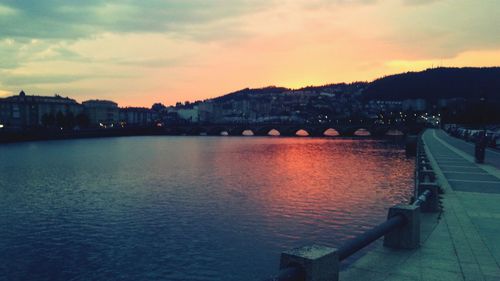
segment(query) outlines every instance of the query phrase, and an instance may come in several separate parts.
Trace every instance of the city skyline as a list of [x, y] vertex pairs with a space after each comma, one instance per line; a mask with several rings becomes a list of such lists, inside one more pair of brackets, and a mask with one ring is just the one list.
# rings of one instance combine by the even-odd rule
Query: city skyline
[[15, 95], [21, 90], [42, 95], [59, 94], [72, 97], [79, 101], [95, 98], [113, 100], [124, 106], [148, 106], [158, 101], [168, 105], [180, 101], [191, 101], [216, 97], [246, 87], [256, 88], [272, 85], [294, 88], [340, 82], [369, 81], [381, 76], [408, 71], [416, 71], [435, 66], [500, 66], [500, 38], [492, 35], [500, 23], [495, 13], [500, 7], [498, 1], [434, 0], [421, 1], [401, 0], [380, 1], [372, 0], [344, 1], [244, 1], [150, 1], [147, 5], [134, 1], [94, 1], [82, 3], [53, 0], [41, 2], [33, 1], [0, 1], [0, 53], [3, 58], [0, 64], [0, 97]]

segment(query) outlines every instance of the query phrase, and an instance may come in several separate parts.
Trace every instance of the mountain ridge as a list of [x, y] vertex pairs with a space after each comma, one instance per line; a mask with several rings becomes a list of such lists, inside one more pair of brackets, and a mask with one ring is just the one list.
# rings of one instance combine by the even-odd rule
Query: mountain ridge
[[318, 86], [308, 86], [297, 89], [293, 89], [285, 87], [271, 86], [260, 88], [246, 88], [217, 97], [209, 99], [215, 101], [223, 101], [233, 99], [244, 99], [250, 95], [263, 94], [276, 94], [294, 91], [302, 91], [350, 93], [360, 92], [365, 100], [392, 100], [423, 99], [433, 101], [440, 99], [448, 99], [452, 98], [500, 100], [500, 67], [441, 67], [437, 68], [432, 68], [421, 71], [416, 71], [394, 74], [378, 78], [370, 82], [337, 83]]

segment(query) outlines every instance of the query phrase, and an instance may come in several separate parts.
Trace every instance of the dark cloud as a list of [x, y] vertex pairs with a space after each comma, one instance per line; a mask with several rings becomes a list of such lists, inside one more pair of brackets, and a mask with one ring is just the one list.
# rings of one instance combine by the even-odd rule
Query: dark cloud
[[74, 39], [93, 36], [104, 32], [127, 33], [145, 33], [163, 32], [184, 33], [189, 35], [190, 27], [202, 26], [212, 22], [235, 17], [258, 10], [265, 1], [261, 0], [242, 0], [238, 1], [224, 0], [193, 0], [189, 1], [179, 0], [151, 0], [147, 1], [133, 0], [41, 0], [1, 0], [0, 5], [5, 11], [0, 17], [0, 37], [55, 39]]

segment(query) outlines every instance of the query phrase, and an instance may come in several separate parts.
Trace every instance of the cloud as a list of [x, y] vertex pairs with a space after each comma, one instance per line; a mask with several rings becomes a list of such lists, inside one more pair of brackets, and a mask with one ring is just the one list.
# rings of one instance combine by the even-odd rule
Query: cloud
[[[500, 1], [494, 0], [473, 1], [469, 0], [406, 0], [406, 5], [412, 2], [413, 6], [394, 7], [388, 6], [385, 10], [387, 16], [393, 24], [393, 32], [388, 35], [387, 40], [394, 43], [408, 50], [429, 58], [451, 58], [463, 52], [473, 50], [485, 50], [496, 49], [500, 47], [500, 37], [497, 30], [500, 25], [500, 19], [496, 14], [500, 7]], [[425, 3], [434, 5], [421, 5]]]
[[27, 63], [39, 62], [56, 61], [60, 60], [69, 61], [81, 61], [86, 59], [83, 56], [71, 50], [64, 44], [53, 40], [23, 39], [16, 40], [12, 39], [4, 39], [0, 41], [0, 57], [2, 58], [0, 61], [0, 70], [19, 68]]
[[[368, 5], [372, 5], [379, 4], [383, 2], [382, 0], [310, 0], [305, 3], [305, 7], [310, 8], [330, 8], [342, 6], [353, 6]], [[397, 0], [407, 5], [424, 5], [433, 3], [438, 2], [444, 0]], [[388, 0], [383, 0], [386, 1]]]
[[170, 59], [164, 58], [148, 58], [144, 59], [140, 58], [141, 59], [117, 59], [111, 60], [111, 62], [119, 65], [130, 66], [146, 67], [153, 68], [162, 68], [170, 66], [175, 66], [182, 62], [184, 60], [181, 58], [174, 58]]
[[264, 0], [214, 0], [210, 1], [200, 0], [151, 0], [147, 1], [133, 0], [89, 0], [83, 1], [69, 0], [29, 0], [17, 1], [1, 0], [0, 5], [0, 37], [7, 38], [71, 39], [86, 38], [107, 32], [122, 33], [146, 33], [165, 32], [180, 33], [187, 36], [192, 28], [240, 16], [244, 14], [254, 12], [263, 6]]
[[435, 3], [443, 0], [403, 0], [404, 3], [408, 5], [425, 5]]
[[26, 85], [28, 86], [32, 85], [57, 84], [63, 84], [85, 80], [104, 79], [114, 79], [133, 78], [129, 75], [116, 74], [114, 75], [103, 75], [97, 76], [90, 74], [69, 74], [60, 73], [56, 74], [3, 74], [2, 81], [2, 85], [9, 87], [10, 86]]
[[5, 97], [11, 96], [12, 94], [12, 92], [11, 91], [1, 90], [0, 91], [0, 98]]
[[[273, 84], [288, 86], [371, 79], [383, 74], [392, 73], [399, 69], [410, 70], [438, 61], [473, 64], [477, 61], [484, 65], [489, 57], [498, 62], [498, 56], [483, 50], [500, 50], [500, 38], [496, 29], [500, 24], [497, 12], [500, 8], [500, 0], [235, 0], [21, 0], [0, 0], [0, 90], [17, 92], [22, 89], [39, 92], [64, 92], [84, 98], [106, 98], [128, 103], [145, 105], [166, 98], [172, 103], [179, 100], [204, 99], [243, 87], [263, 86]], [[469, 51], [467, 58], [451, 59]]]

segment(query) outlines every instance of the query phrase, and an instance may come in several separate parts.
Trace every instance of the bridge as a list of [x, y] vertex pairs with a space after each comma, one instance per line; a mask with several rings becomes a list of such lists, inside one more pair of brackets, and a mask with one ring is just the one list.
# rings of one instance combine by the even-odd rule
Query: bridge
[[295, 135], [316, 137], [329, 136], [340, 136], [344, 137], [361, 136], [376, 136], [378, 137], [386, 135], [406, 135], [409, 131], [408, 127], [403, 124], [388, 125], [370, 124], [336, 125], [330, 124], [172, 124], [165, 125], [164, 129], [167, 134], [178, 135], [208, 135], [215, 136], [219, 135], [238, 136], [246, 135], [263, 136], [271, 135], [288, 136], [297, 136]]

